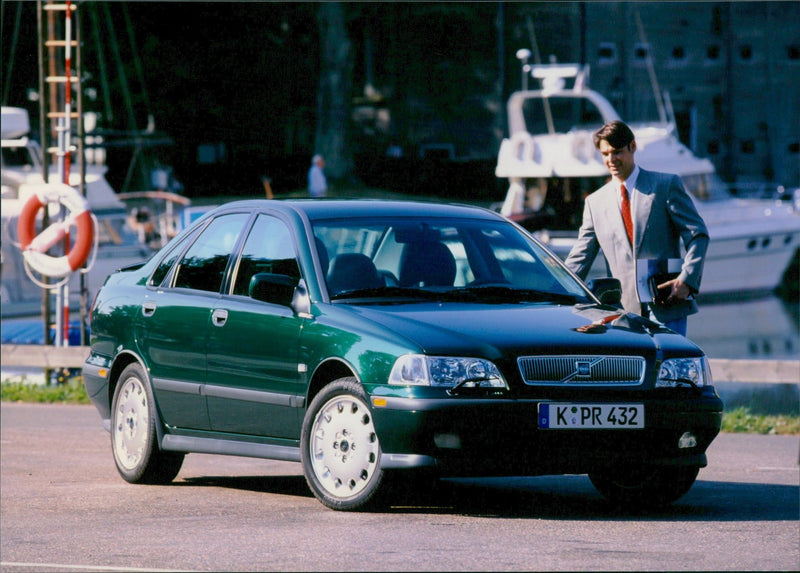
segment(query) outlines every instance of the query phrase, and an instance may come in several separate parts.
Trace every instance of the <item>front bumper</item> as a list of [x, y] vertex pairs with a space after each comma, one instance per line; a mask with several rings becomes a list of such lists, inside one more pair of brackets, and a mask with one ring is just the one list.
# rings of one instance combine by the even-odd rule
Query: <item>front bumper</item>
[[[373, 404], [373, 417], [383, 453], [381, 465], [385, 468], [403, 468], [433, 466], [443, 475], [497, 476], [502, 475], [539, 475], [590, 472], [611, 467], [653, 465], [681, 465], [703, 467], [707, 464], [705, 452], [721, 428], [723, 405], [711, 388], [708, 393], [690, 398], [659, 398], [632, 400], [645, 406], [645, 427], [641, 429], [575, 429], [543, 430], [538, 427], [538, 403], [565, 402], [560, 400], [489, 398], [420, 398], [390, 397]], [[680, 439], [688, 432], [697, 443], [691, 447], [679, 447]], [[592, 399], [579, 402], [608, 403], [613, 401]]]
[[82, 371], [83, 380], [88, 395], [93, 405], [95, 406], [103, 420], [110, 420], [110, 405], [108, 393], [108, 374], [110, 369], [104, 366], [99, 366], [88, 361], [84, 363]]

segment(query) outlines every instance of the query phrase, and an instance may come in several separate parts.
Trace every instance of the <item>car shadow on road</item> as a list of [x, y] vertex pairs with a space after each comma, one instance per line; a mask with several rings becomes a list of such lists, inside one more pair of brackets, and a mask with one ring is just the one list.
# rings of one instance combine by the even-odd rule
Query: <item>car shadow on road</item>
[[189, 477], [175, 483], [175, 485], [185, 485], [207, 487], [218, 487], [239, 490], [305, 497], [313, 497], [303, 477], [296, 475], [274, 475], [272, 476], [211, 476]]
[[[796, 521], [800, 512], [800, 486], [698, 480], [689, 492], [676, 502], [664, 508], [650, 510], [618, 507], [606, 501], [593, 487], [587, 476], [569, 475], [513, 478], [449, 479], [428, 482], [426, 487], [416, 483], [413, 491], [393, 491], [381, 508], [373, 511], [392, 513], [456, 514], [485, 517], [510, 518], [598, 520], [695, 521]], [[175, 485], [200, 487], [218, 487], [306, 498], [312, 497], [304, 478], [298, 475], [273, 476], [207, 476], [186, 478]]]
[[438, 486], [437, 507], [420, 508], [399, 506], [396, 510], [454, 512], [476, 516], [549, 519], [604, 520], [617, 518], [621, 520], [674, 521], [784, 521], [798, 519], [800, 486], [704, 481], [698, 481], [688, 493], [671, 505], [657, 509], [643, 509], [616, 506], [605, 500], [594, 488], [587, 476], [546, 476], [533, 478], [442, 480]]

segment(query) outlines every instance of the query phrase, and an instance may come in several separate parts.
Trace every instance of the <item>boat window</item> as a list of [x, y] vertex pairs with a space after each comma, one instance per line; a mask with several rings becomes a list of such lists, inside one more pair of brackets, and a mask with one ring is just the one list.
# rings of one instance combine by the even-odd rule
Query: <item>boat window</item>
[[671, 63], [676, 64], [682, 64], [688, 62], [688, 55], [684, 46], [677, 45], [673, 47], [671, 54]]
[[690, 193], [699, 199], [703, 200], [708, 199], [708, 191], [705, 177], [698, 175], [687, 175], [682, 177], [683, 184]]
[[721, 48], [718, 44], [714, 44], [707, 47], [706, 54], [706, 59], [710, 62], [715, 62], [720, 60], [721, 52]]
[[113, 245], [120, 246], [131, 246], [140, 244], [138, 237], [128, 225], [125, 217], [125, 213], [121, 213], [117, 215], [98, 217], [98, 226], [97, 230], [98, 236], [98, 242], [100, 247]]
[[616, 44], [612, 42], [601, 42], [598, 47], [598, 63], [602, 65], [608, 65], [616, 63], [617, 59], [617, 53]]
[[2, 147], [2, 167], [26, 167], [33, 168], [35, 165], [33, 157], [27, 147], [21, 146], [17, 147]]
[[637, 42], [634, 47], [634, 58], [637, 63], [642, 64], [647, 62], [650, 57], [651, 49], [649, 43]]
[[[545, 99], [533, 98], [525, 100], [523, 104], [523, 111], [526, 129], [530, 133], [547, 133], [551, 131], [547, 121], [552, 120], [554, 131], [558, 133], [566, 133], [580, 129], [587, 129], [594, 131], [604, 124], [600, 110], [593, 104], [587, 100], [569, 97], [552, 96]], [[589, 153], [593, 152], [593, 144], [589, 138]]]

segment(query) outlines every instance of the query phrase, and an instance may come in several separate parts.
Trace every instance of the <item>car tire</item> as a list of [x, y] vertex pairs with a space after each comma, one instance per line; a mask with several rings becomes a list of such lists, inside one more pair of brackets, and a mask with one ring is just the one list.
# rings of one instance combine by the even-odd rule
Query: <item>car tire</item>
[[324, 387], [311, 403], [304, 418], [301, 435], [301, 460], [306, 481], [315, 496], [323, 505], [336, 510], [360, 510], [375, 506], [386, 474], [380, 467], [381, 450], [374, 424], [367, 394], [355, 378], [349, 377], [336, 380]]
[[621, 468], [590, 473], [589, 477], [596, 489], [607, 499], [619, 507], [642, 508], [653, 508], [665, 506], [675, 501], [687, 493], [694, 483], [699, 472], [698, 467], [666, 466], [660, 467], [654, 466], [641, 468]]
[[123, 478], [130, 483], [163, 484], [171, 482], [179, 473], [185, 454], [162, 451], [158, 445], [156, 429], [157, 418], [154, 398], [141, 366], [135, 362], [124, 369], [115, 390], [111, 414], [111, 444], [116, 467]]

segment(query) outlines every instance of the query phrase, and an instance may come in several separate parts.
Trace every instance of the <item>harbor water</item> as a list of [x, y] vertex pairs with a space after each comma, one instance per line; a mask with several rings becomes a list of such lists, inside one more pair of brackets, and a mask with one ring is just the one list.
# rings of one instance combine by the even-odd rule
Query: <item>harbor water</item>
[[687, 336], [702, 348], [710, 358], [726, 359], [773, 360], [800, 360], [800, 331], [798, 315], [799, 301], [788, 301], [772, 295], [750, 299], [708, 303], [698, 301], [699, 313], [688, 318]]
[[[710, 358], [750, 360], [800, 360], [800, 342], [798, 310], [800, 306], [797, 300], [790, 302], [776, 296], [768, 296], [754, 299], [704, 304], [699, 300], [700, 312], [689, 318], [687, 336], [701, 347]], [[796, 384], [775, 384], [715, 383], [717, 390], [724, 403], [727, 412], [743, 406], [754, 414], [774, 414], [800, 415], [800, 367]]]

